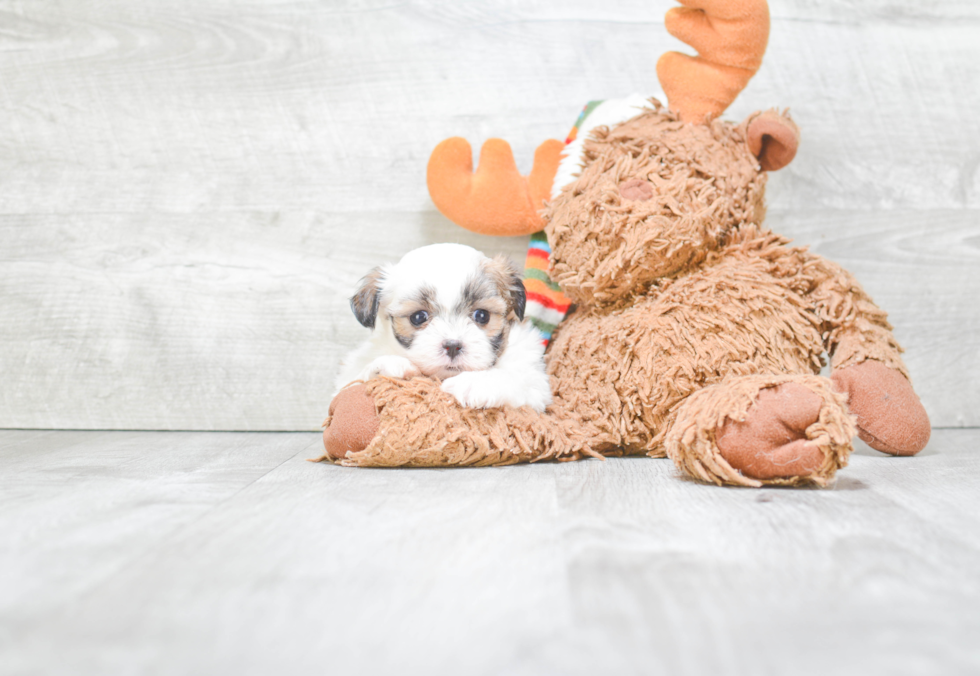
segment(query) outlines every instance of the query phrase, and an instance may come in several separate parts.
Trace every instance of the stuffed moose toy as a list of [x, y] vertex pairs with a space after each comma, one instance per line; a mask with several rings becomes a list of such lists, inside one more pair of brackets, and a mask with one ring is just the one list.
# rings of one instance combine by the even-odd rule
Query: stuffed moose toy
[[[656, 69], [669, 106], [639, 97], [587, 105], [566, 144], [550, 140], [538, 147], [530, 176], [520, 176], [506, 141], [487, 140], [474, 174], [470, 145], [462, 138], [447, 139], [434, 150], [427, 171], [433, 203], [454, 223], [479, 233], [511, 236], [532, 234], [525, 284], [529, 314], [550, 341], [546, 357], [554, 401], [543, 414], [526, 408], [463, 408], [431, 378], [378, 378], [346, 387], [333, 399], [324, 432], [327, 459], [349, 466], [479, 466], [637, 454], [671, 458], [680, 470], [701, 481], [744, 486], [827, 484], [847, 462], [855, 432], [873, 448], [893, 455], [911, 455], [925, 447], [932, 429], [914, 389], [885, 315], [845, 269], [765, 229], [764, 191], [768, 173], [786, 166], [795, 156], [799, 134], [789, 115], [773, 110], [752, 115], [738, 125], [718, 119], [762, 63], [770, 20], [765, 0], [684, 0], [666, 15], [666, 30], [698, 51], [696, 58], [673, 52], [661, 56]], [[820, 376], [827, 354], [832, 376]]]

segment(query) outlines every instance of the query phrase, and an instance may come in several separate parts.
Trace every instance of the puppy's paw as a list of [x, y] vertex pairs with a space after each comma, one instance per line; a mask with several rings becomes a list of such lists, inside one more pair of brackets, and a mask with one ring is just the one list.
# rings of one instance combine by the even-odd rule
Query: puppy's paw
[[418, 368], [408, 359], [400, 356], [386, 355], [375, 359], [366, 366], [359, 375], [359, 379], [366, 381], [377, 376], [385, 376], [395, 378], [409, 378], [419, 374]]
[[542, 373], [540, 378], [530, 378], [522, 392], [523, 401], [521, 405], [525, 405], [540, 413], [544, 412], [548, 405], [552, 403], [552, 394], [548, 377]]
[[541, 413], [550, 401], [550, 390], [546, 388], [544, 392], [538, 392], [538, 388], [528, 387], [518, 379], [508, 379], [505, 374], [495, 371], [475, 371], [462, 373], [444, 381], [441, 386], [442, 390], [454, 396], [461, 405], [472, 408], [490, 408], [508, 405], [515, 407], [529, 406]]
[[491, 378], [487, 378], [487, 372], [464, 372], [447, 379], [441, 385], [442, 390], [454, 396], [462, 406], [473, 408], [487, 408], [501, 405], [496, 396]]

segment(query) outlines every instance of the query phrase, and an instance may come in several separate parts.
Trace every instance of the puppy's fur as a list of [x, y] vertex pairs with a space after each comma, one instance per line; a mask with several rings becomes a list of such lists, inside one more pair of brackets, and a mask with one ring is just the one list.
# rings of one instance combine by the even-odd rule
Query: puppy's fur
[[338, 390], [353, 380], [367, 380], [378, 375], [406, 378], [420, 373], [443, 380], [442, 389], [454, 395], [461, 404], [468, 407], [529, 406], [540, 412], [551, 402], [550, 384], [544, 368], [542, 338], [536, 329], [523, 322], [526, 295], [519, 270], [505, 257], [488, 258], [474, 249], [460, 244], [436, 244], [410, 251], [397, 264], [374, 269], [362, 279], [350, 305], [360, 324], [374, 330], [370, 339], [347, 358], [336, 383]]

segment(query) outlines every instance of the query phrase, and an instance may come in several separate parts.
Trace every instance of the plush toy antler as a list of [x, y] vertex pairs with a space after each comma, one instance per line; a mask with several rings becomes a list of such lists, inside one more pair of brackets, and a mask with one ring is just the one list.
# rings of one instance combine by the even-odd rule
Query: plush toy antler
[[490, 139], [483, 144], [477, 172], [473, 173], [471, 145], [463, 138], [454, 137], [442, 141], [434, 150], [428, 163], [427, 182], [430, 195], [437, 208], [453, 222], [467, 229], [482, 234], [509, 236], [525, 235], [541, 230], [544, 224], [538, 212], [550, 194], [564, 144], [556, 140], [547, 140], [537, 148], [531, 173], [528, 177], [522, 176], [517, 169], [509, 143], [501, 139]]
[[[696, 57], [668, 51], [657, 62], [658, 76], [671, 108], [686, 122], [702, 123], [721, 115], [760, 67], [768, 39], [769, 15], [766, 0], [678, 0], [685, 6], [671, 9], [665, 17], [666, 30], [700, 52]], [[427, 182], [430, 195], [437, 208], [454, 223], [480, 234], [507, 236], [527, 235], [543, 229], [544, 224], [538, 212], [550, 197], [564, 144], [556, 140], [545, 141], [537, 148], [532, 170], [526, 178], [518, 172], [509, 143], [500, 139], [490, 139], [483, 146], [478, 168], [474, 174], [471, 147], [464, 138], [454, 137], [441, 142], [434, 150], [428, 163]], [[770, 114], [749, 127], [748, 133], [753, 150], [765, 170], [777, 169], [789, 162], [795, 153], [797, 131], [791, 122], [784, 124]]]
[[700, 123], [719, 116], [733, 101], [760, 67], [769, 36], [769, 14], [766, 0], [677, 0], [684, 6], [670, 9], [665, 17], [665, 25], [669, 33], [697, 50], [699, 56], [693, 57], [676, 52], [668, 52], [662, 55], [657, 64], [657, 74], [672, 110], [679, 113], [683, 121]]

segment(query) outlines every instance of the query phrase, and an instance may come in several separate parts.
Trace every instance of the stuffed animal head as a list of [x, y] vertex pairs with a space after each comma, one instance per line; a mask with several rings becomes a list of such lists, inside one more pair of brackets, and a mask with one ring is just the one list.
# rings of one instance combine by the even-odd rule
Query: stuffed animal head
[[[509, 145], [500, 138], [486, 141], [475, 173], [470, 145], [464, 138], [448, 138], [433, 149], [426, 177], [432, 202], [453, 222], [481, 234], [513, 236], [537, 232], [550, 220], [549, 233], [571, 237], [559, 246], [565, 251], [554, 258], [559, 283], [569, 285], [569, 295], [577, 301], [611, 302], [655, 279], [673, 274], [702, 257], [737, 223], [761, 220], [763, 174], [786, 165], [794, 156], [799, 133], [788, 117], [773, 111], [754, 115], [739, 126], [717, 120], [759, 68], [768, 39], [769, 15], [766, 0], [678, 0], [684, 6], [671, 9], [665, 17], [666, 30], [698, 51], [696, 57], [668, 51], [657, 62], [657, 74], [671, 110], [660, 108], [600, 133], [589, 141], [583, 173], [544, 211], [564, 148], [560, 141], [547, 140], [538, 147], [530, 175], [519, 174]], [[580, 244], [584, 250], [573, 254], [571, 249]], [[574, 225], [582, 226], [576, 233], [567, 232]], [[572, 267], [581, 268], [580, 274], [570, 274]]]
[[579, 177], [564, 188], [543, 212], [552, 251], [552, 277], [575, 303], [611, 305], [643, 292], [654, 280], [669, 277], [702, 262], [712, 250], [717, 250], [730, 232], [742, 224], [761, 223], [764, 217], [764, 189], [767, 177], [762, 166], [773, 168], [792, 157], [798, 132], [789, 118], [774, 111], [754, 115], [740, 125], [714, 120], [699, 124], [686, 123], [655, 101], [653, 109], [610, 129], [599, 127], [583, 145], [584, 167]]

